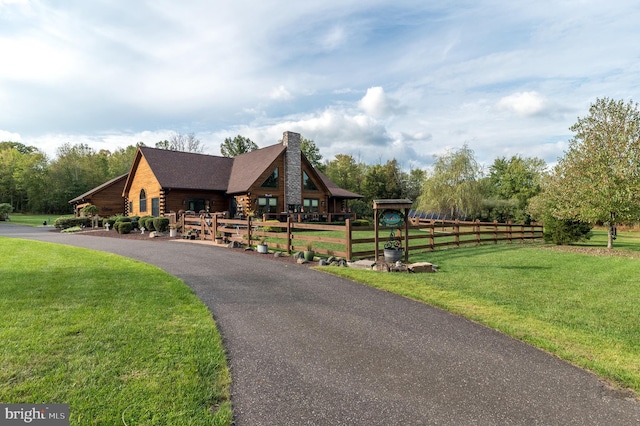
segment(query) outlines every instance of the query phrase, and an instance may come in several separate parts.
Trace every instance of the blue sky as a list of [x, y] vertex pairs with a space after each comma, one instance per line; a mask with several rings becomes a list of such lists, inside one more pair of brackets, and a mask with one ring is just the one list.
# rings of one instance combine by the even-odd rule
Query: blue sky
[[540, 157], [552, 165], [563, 154], [572, 135], [569, 129], [598, 97], [640, 101], [640, 3], [633, 1], [428, 1], [380, 0], [266, 1], [70, 0], [64, 1], [0, 0], [0, 140], [14, 140], [40, 148], [51, 156], [62, 143], [86, 143], [96, 149], [114, 149], [142, 141], [152, 146], [173, 132], [195, 133], [209, 154], [219, 155], [219, 145], [225, 138], [241, 134], [263, 147], [277, 142], [287, 129], [314, 140], [325, 160], [342, 153], [371, 164], [396, 158], [404, 168], [428, 168], [435, 156], [468, 144], [482, 165], [489, 166], [495, 158], [515, 155]]

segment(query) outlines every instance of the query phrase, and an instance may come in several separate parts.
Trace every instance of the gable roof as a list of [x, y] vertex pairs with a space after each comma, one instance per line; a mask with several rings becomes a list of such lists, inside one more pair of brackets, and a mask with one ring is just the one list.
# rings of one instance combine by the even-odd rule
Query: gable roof
[[340, 187], [332, 181], [325, 175], [317, 169], [315, 169], [317, 173], [329, 191], [332, 197], [348, 199], [361, 199], [365, 197], [361, 195], [351, 192]]
[[[203, 154], [167, 150], [147, 147], [139, 147], [136, 157], [132, 166], [132, 171], [137, 167], [142, 157], [144, 157], [161, 187], [166, 188], [195, 189], [226, 191], [234, 159]], [[131, 182], [129, 178], [124, 189], [124, 194], [128, 191]]]
[[69, 201], [71, 203], [82, 202], [86, 198], [90, 197], [104, 189], [124, 181], [128, 177], [128, 173], [123, 175], [122, 175], [108, 181], [88, 191]]
[[233, 168], [231, 172], [227, 189], [227, 193], [231, 194], [245, 192], [252, 186], [269, 165], [275, 161], [282, 153], [286, 151], [286, 147], [281, 144], [277, 144], [242, 154], [233, 158]]
[[[275, 144], [270, 146], [242, 154], [232, 158], [147, 147], [139, 147], [131, 169], [132, 173], [139, 164], [142, 157], [144, 157], [161, 187], [167, 188], [222, 191], [230, 194], [247, 192], [269, 165], [288, 149], [282, 144]], [[309, 168], [315, 172], [332, 197], [351, 199], [363, 198], [363, 196], [341, 188], [333, 182], [325, 175], [311, 165], [302, 153], [303, 161], [307, 162]], [[127, 179], [124, 187], [123, 194], [128, 193], [133, 173], [115, 179]], [[108, 182], [93, 190], [107, 186]]]

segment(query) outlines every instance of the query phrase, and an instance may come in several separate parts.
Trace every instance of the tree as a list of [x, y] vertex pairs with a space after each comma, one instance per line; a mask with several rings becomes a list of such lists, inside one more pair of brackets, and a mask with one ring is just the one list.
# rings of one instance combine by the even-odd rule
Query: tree
[[350, 155], [344, 154], [337, 154], [334, 159], [325, 163], [324, 167], [326, 175], [341, 188], [357, 193], [361, 193], [361, 187], [366, 171], [369, 168], [364, 163], [358, 162]]
[[315, 168], [321, 168], [322, 166], [321, 161], [323, 156], [319, 153], [319, 149], [316, 145], [314, 141], [301, 137], [301, 150], [304, 155]]
[[[535, 157], [529, 158], [523, 158], [519, 156], [514, 156], [509, 159], [502, 157], [495, 160], [489, 170], [489, 176], [485, 179], [488, 185], [486, 189], [490, 198], [483, 201], [483, 205], [489, 217], [493, 217], [501, 221], [514, 219], [518, 221], [526, 221], [531, 220], [526, 213], [526, 208], [530, 199], [541, 191], [541, 179], [545, 174], [546, 164], [544, 160]], [[494, 212], [494, 208], [500, 210]]]
[[203, 153], [204, 148], [200, 140], [196, 138], [194, 133], [183, 134], [175, 132], [170, 135], [169, 140], [160, 141], [155, 144], [156, 148], [175, 151], [198, 153]]
[[220, 146], [221, 154], [225, 157], [234, 157], [241, 154], [253, 151], [258, 149], [257, 144], [251, 140], [240, 135], [238, 135], [232, 139], [227, 137]]
[[424, 210], [447, 214], [453, 218], [465, 218], [479, 209], [482, 197], [479, 190], [478, 180], [481, 176], [480, 168], [474, 156], [474, 152], [465, 144], [460, 150], [449, 152], [441, 156], [436, 156], [434, 167], [424, 184], [423, 189], [418, 201], [418, 208]]
[[558, 219], [577, 220], [594, 224], [599, 222], [609, 224], [607, 248], [612, 249], [616, 224], [635, 222], [640, 216], [640, 135], [640, 114], [637, 104], [604, 98], [591, 105], [588, 116], [579, 119], [570, 129], [575, 134], [564, 157], [559, 160], [545, 189], [545, 196], [551, 198], [548, 202], [553, 208], [553, 216]]
[[404, 174], [400, 169], [396, 159], [392, 159], [383, 165], [379, 164], [374, 165], [367, 168], [362, 185], [362, 193], [366, 201], [370, 202], [375, 199], [397, 199], [402, 197], [403, 193]]

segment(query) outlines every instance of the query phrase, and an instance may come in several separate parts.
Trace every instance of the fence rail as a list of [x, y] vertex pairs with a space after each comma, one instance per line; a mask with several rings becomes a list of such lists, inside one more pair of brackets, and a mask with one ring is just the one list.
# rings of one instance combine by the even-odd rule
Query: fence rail
[[[315, 252], [322, 255], [333, 255], [343, 257], [349, 260], [374, 256], [375, 252], [375, 228], [371, 226], [354, 226], [348, 218], [343, 225], [330, 225], [319, 223], [298, 222], [290, 217], [284, 222], [256, 220], [250, 217], [246, 219], [228, 219], [215, 215], [184, 215], [178, 219], [174, 215], [170, 215], [170, 222], [185, 236], [201, 240], [215, 241], [216, 237], [225, 242], [236, 241], [250, 246], [256, 244], [263, 237], [268, 239], [270, 247], [287, 252], [304, 251], [310, 242]], [[409, 234], [406, 239], [409, 247], [403, 247], [409, 252], [432, 251], [439, 248], [486, 244], [508, 243], [540, 240], [543, 236], [543, 225], [537, 223], [523, 224], [471, 221], [454, 221], [411, 218], [408, 228]], [[403, 243], [402, 230], [396, 230], [395, 235], [384, 240], [379, 240], [378, 245], [392, 239]], [[384, 231], [392, 228], [379, 228]]]

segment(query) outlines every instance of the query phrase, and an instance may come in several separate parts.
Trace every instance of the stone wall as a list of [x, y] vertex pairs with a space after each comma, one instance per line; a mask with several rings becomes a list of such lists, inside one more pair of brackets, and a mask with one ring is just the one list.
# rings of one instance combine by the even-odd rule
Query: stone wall
[[283, 135], [282, 143], [287, 149], [285, 156], [285, 208], [290, 205], [302, 205], [302, 179], [301, 140], [301, 134], [287, 131]]

